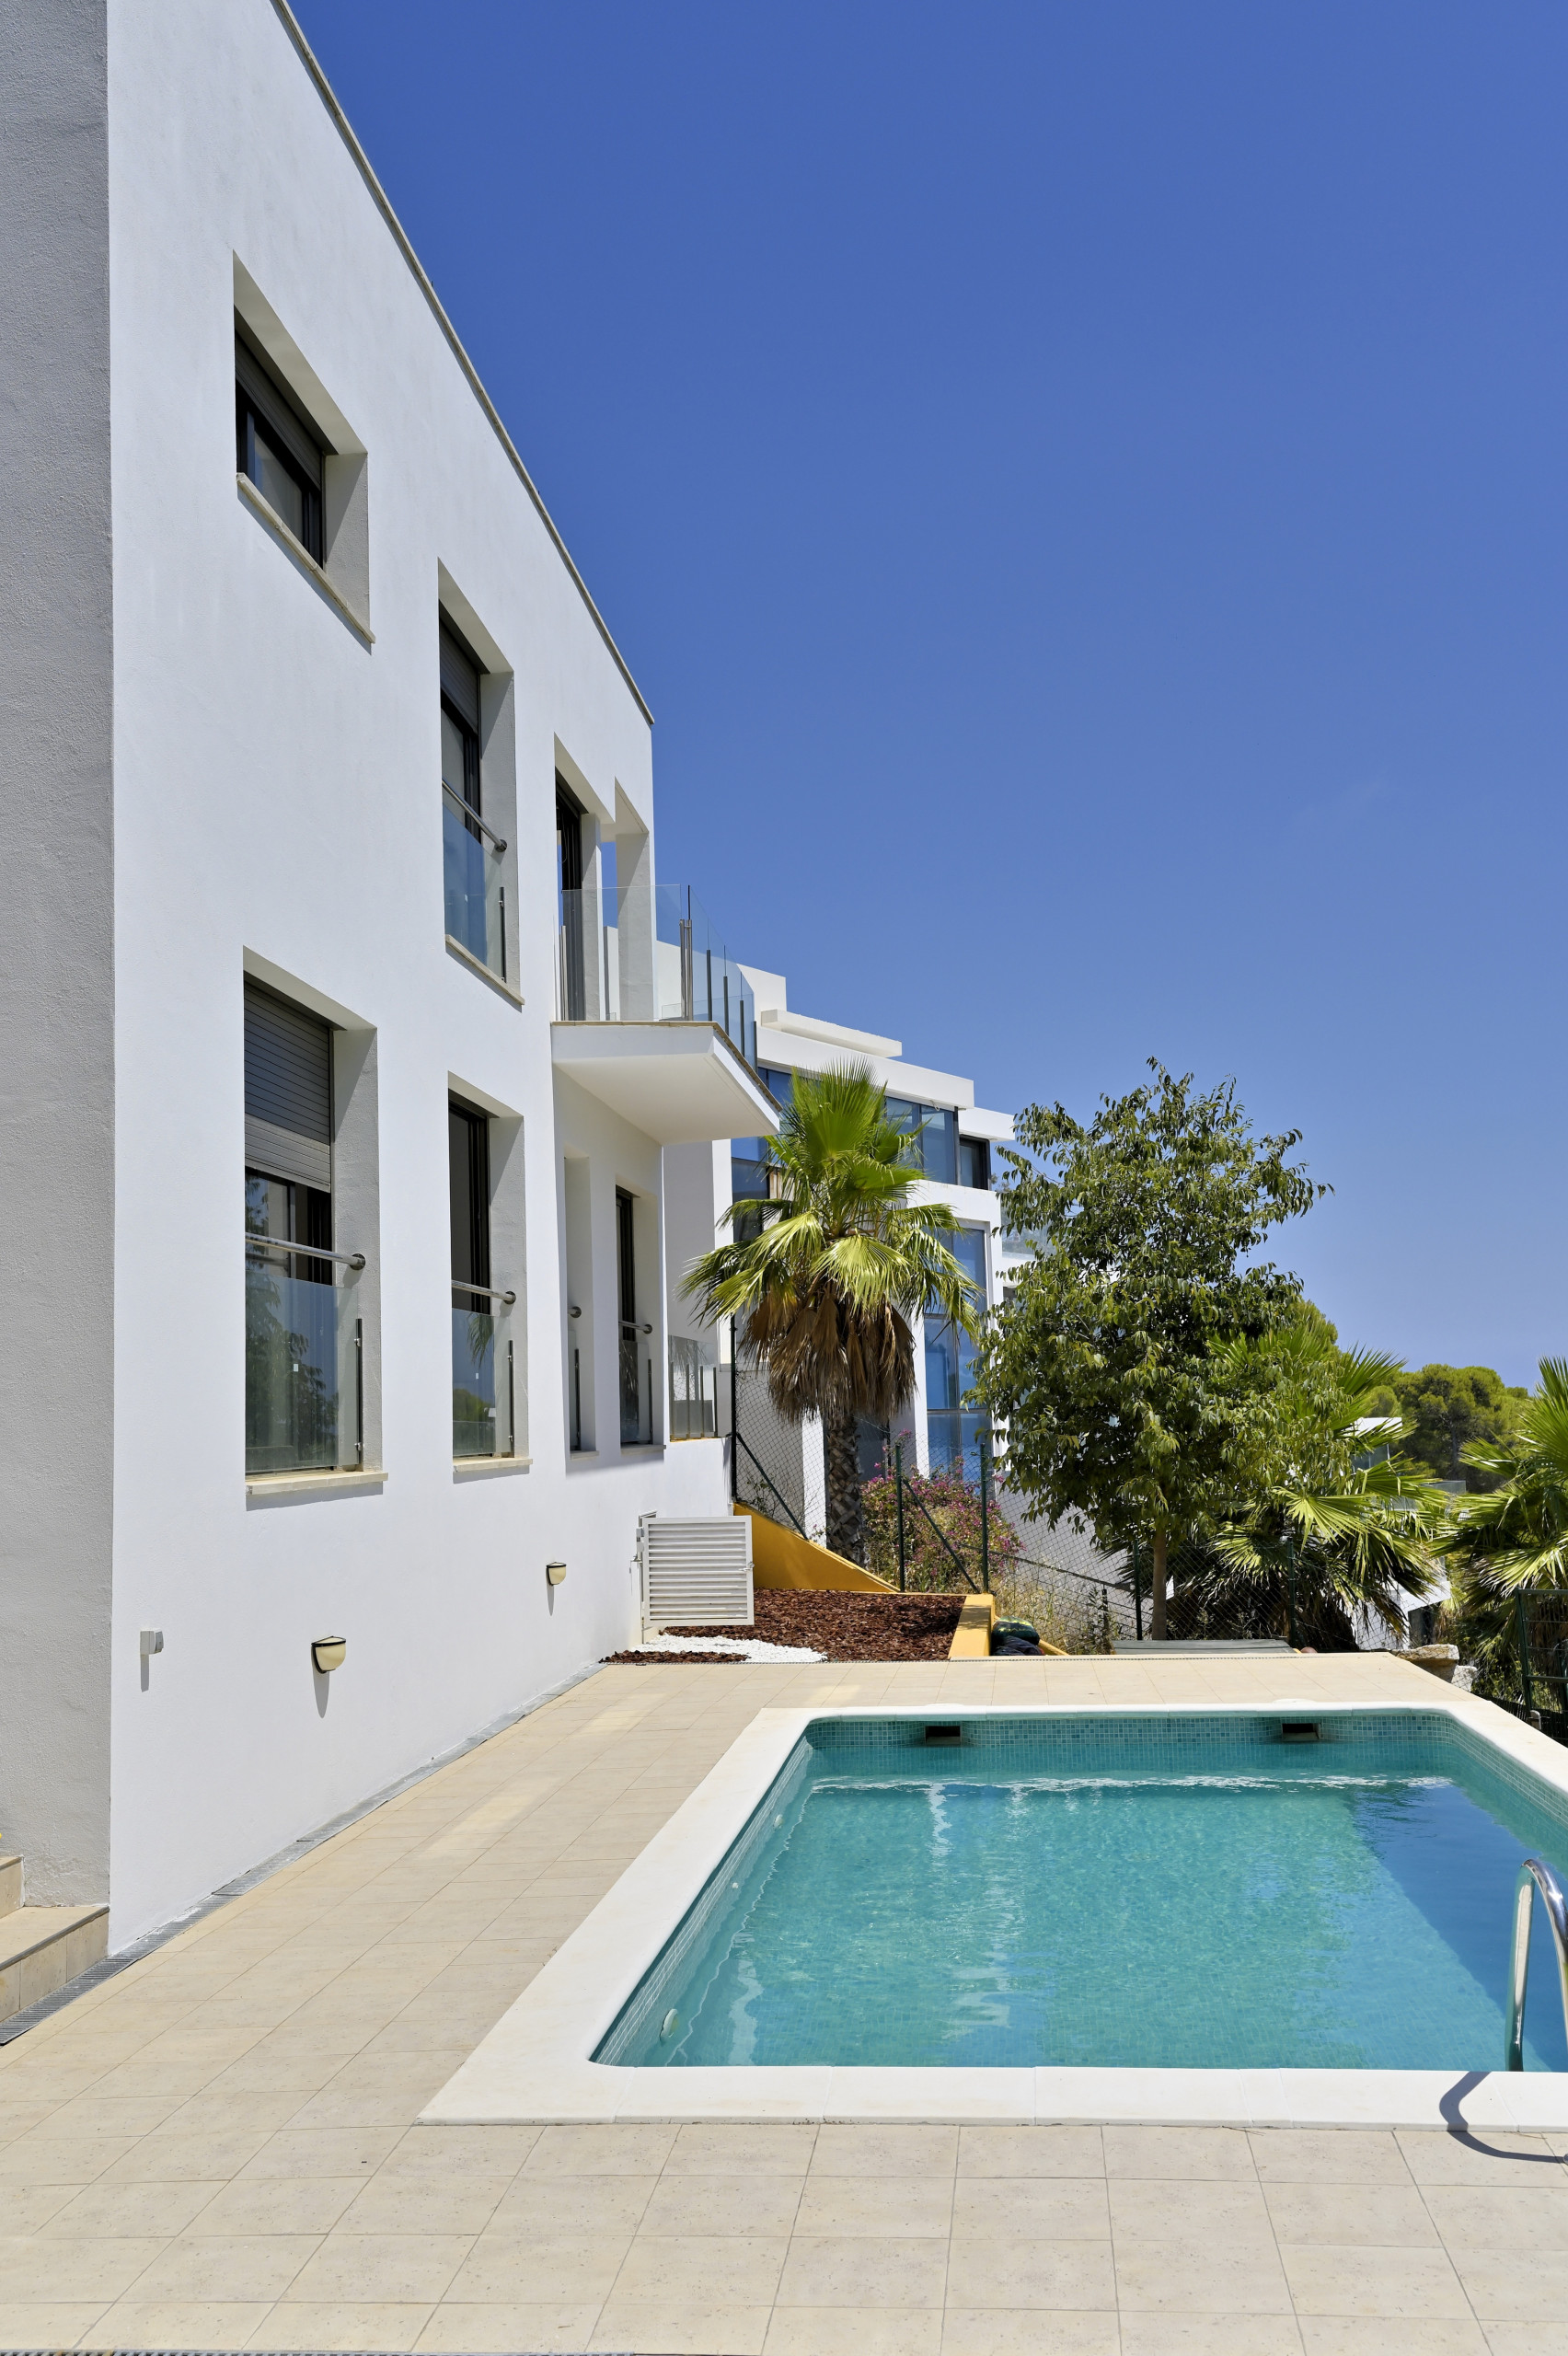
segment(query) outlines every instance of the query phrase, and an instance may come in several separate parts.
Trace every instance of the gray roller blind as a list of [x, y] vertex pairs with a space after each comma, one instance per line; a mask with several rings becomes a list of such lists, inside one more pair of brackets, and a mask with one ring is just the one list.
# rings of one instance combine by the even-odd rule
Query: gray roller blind
[[478, 674], [475, 666], [446, 626], [440, 627], [440, 666], [442, 689], [477, 734], [479, 727]]
[[322, 441], [237, 331], [236, 338], [236, 375], [240, 388], [254, 404], [282, 447], [319, 490], [322, 479]]
[[245, 987], [245, 1148], [247, 1167], [328, 1192], [331, 1184], [331, 1033], [322, 1021], [248, 981]]

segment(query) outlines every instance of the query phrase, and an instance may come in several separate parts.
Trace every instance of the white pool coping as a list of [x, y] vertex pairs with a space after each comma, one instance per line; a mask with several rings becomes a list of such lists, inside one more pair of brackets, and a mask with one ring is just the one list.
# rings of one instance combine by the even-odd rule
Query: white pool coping
[[[1150, 1705], [1089, 1703], [825, 1707], [762, 1710], [542, 1969], [422, 2114], [424, 2124], [739, 2121], [1007, 2123], [1090, 2121], [1568, 2131], [1568, 2073], [1466, 2073], [1332, 2070], [760, 2066], [658, 2068], [599, 2064], [593, 2054], [811, 1726], [830, 1720], [1240, 1716], [1447, 1715], [1568, 1800], [1568, 1752], [1493, 1707], [1432, 1680], [1432, 1692], [1403, 1702], [1333, 1703], [1295, 1695]], [[1531, 1987], [1530, 2006], [1559, 2001], [1549, 1981]]]

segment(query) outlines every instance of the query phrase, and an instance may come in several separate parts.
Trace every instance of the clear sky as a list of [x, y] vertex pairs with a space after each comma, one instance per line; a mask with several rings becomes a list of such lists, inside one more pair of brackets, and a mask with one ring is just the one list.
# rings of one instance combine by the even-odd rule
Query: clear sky
[[787, 973], [797, 1008], [901, 1037], [911, 1058], [973, 1075], [983, 1103], [1062, 1099], [1076, 1113], [1137, 1082], [1148, 1055], [1209, 1080], [1231, 1073], [1259, 1126], [1301, 1128], [1310, 1168], [1336, 1190], [1280, 1247], [1346, 1338], [1530, 1379], [1539, 1355], [1568, 1349], [1563, 1252], [1564, 602], [1568, 395], [1563, 255], [1568, 17], [1559, 1], [1147, 0], [1145, 5], [599, 5], [599, 0], [299, 0], [303, 23], [654, 711], [661, 877], [692, 884], [736, 954]]

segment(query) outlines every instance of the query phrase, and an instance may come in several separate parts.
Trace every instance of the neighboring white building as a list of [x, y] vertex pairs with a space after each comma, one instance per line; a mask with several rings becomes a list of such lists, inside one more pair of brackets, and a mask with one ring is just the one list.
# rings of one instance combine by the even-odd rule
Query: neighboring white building
[[[663, 1161], [776, 1124], [771, 1102], [720, 1028], [669, 999], [655, 896], [651, 714], [282, 0], [21, 0], [9, 13], [2, 140], [6, 555], [0, 566], [0, 741], [4, 746], [0, 1179], [6, 1208], [0, 1845], [23, 1849], [33, 1901], [110, 1900], [116, 1946], [624, 1644], [638, 1621], [633, 1557], [640, 1515], [727, 1511], [722, 1442], [672, 1443]], [[610, 877], [619, 904], [613, 1007], [585, 914]], [[344, 1665], [322, 1671], [312, 1645], [345, 1638]]]
[[[785, 976], [723, 959], [722, 971], [741, 977], [747, 1039], [755, 1034], [755, 1066], [775, 1100], [787, 1103], [795, 1073], [862, 1063], [886, 1092], [890, 1112], [918, 1141], [926, 1174], [913, 1192], [948, 1203], [960, 1225], [952, 1244], [986, 1310], [999, 1306], [1008, 1274], [1019, 1253], [1003, 1233], [993, 1149], [1012, 1139], [1012, 1115], [976, 1107], [970, 1080], [905, 1062], [900, 1041], [790, 1011]], [[718, 1428], [729, 1430], [732, 1378], [727, 1332], [703, 1334], [682, 1285], [694, 1260], [731, 1230], [721, 1215], [732, 1201], [765, 1192], [761, 1138], [736, 1137], [725, 1144], [685, 1147], [670, 1152], [666, 1288], [674, 1346], [702, 1361]], [[862, 1468], [868, 1476], [880, 1468], [891, 1445], [903, 1444], [905, 1469], [923, 1472], [963, 1464], [972, 1480], [978, 1475], [981, 1416], [961, 1403], [973, 1380], [974, 1345], [946, 1321], [924, 1318], [916, 1335], [917, 1393], [893, 1430], [862, 1432]], [[783, 1508], [814, 1537], [826, 1519], [821, 1426], [792, 1431], [772, 1415], [762, 1380], [742, 1366], [736, 1391], [739, 1488], [764, 1510]]]

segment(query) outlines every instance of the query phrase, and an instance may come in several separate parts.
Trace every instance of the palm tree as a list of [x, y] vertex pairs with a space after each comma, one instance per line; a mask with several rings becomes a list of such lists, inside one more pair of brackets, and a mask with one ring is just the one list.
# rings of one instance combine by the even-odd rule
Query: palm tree
[[1448, 1498], [1422, 1467], [1392, 1453], [1411, 1426], [1376, 1412], [1382, 1392], [1402, 1369], [1400, 1361], [1376, 1350], [1340, 1349], [1324, 1321], [1305, 1317], [1258, 1337], [1235, 1340], [1222, 1353], [1238, 1394], [1251, 1390], [1259, 1409], [1237, 1503], [1217, 1519], [1184, 1587], [1193, 1599], [1233, 1625], [1244, 1623], [1261, 1634], [1297, 1631], [1297, 1640], [1327, 1648], [1354, 1648], [1355, 1620], [1364, 1613], [1405, 1630], [1400, 1591], [1420, 1598], [1432, 1591], [1447, 1517]]
[[914, 1317], [928, 1308], [974, 1334], [973, 1287], [941, 1237], [958, 1225], [947, 1206], [907, 1198], [918, 1175], [907, 1137], [888, 1117], [884, 1092], [862, 1064], [797, 1076], [778, 1138], [768, 1145], [768, 1198], [733, 1204], [724, 1218], [747, 1227], [696, 1262], [685, 1284], [705, 1323], [733, 1316], [738, 1336], [762, 1363], [776, 1409], [795, 1425], [816, 1413], [824, 1426], [828, 1546], [861, 1564], [865, 1549], [859, 1461], [858, 1418], [888, 1423], [915, 1394]]
[[1453, 1607], [1464, 1650], [1482, 1664], [1486, 1683], [1510, 1682], [1517, 1643], [1517, 1598], [1568, 1588], [1568, 1360], [1545, 1358], [1539, 1361], [1539, 1388], [1532, 1394], [1509, 1438], [1504, 1443], [1471, 1442], [1461, 1450], [1461, 1461], [1495, 1479], [1502, 1485], [1459, 1500], [1449, 1544], [1455, 1562]]

